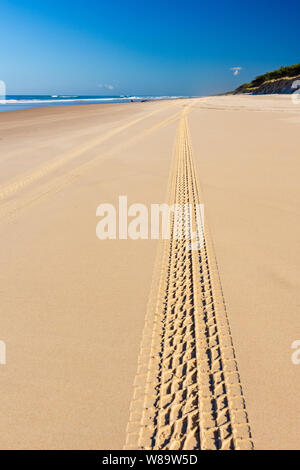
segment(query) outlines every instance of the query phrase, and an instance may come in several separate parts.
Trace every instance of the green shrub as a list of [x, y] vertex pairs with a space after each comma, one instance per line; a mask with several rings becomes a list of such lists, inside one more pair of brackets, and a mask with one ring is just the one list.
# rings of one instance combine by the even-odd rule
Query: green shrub
[[247, 88], [254, 88], [260, 86], [267, 81], [272, 80], [278, 79], [286, 77], [294, 77], [300, 75], [300, 63], [295, 65], [287, 66], [282, 66], [278, 69], [271, 72], [268, 72], [262, 75], [256, 77], [252, 82], [248, 84], [244, 84], [237, 88], [237, 92], [245, 90]]

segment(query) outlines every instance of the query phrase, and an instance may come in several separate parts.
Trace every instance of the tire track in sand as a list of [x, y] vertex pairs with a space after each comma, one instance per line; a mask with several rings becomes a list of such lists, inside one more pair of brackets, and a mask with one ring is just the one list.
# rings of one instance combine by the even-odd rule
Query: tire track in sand
[[0, 186], [0, 201], [4, 200], [14, 195], [25, 188], [40, 180], [49, 174], [59, 169], [73, 160], [79, 157], [83, 154], [93, 149], [104, 142], [114, 137], [118, 134], [154, 115], [173, 107], [177, 106], [177, 104], [170, 103], [163, 107], [147, 113], [129, 122], [120, 125], [93, 139], [87, 143], [81, 146], [78, 146], [65, 152], [57, 159], [36, 169], [30, 170], [25, 175], [21, 175], [5, 184]]
[[41, 201], [46, 197], [54, 194], [62, 190], [68, 185], [73, 183], [79, 179], [86, 172], [92, 169], [95, 165], [99, 164], [101, 158], [113, 156], [136, 143], [144, 137], [161, 128], [179, 119], [182, 111], [180, 110], [168, 117], [156, 123], [150, 127], [137, 134], [118, 145], [114, 146], [108, 151], [101, 153], [86, 162], [81, 164], [65, 174], [55, 178], [44, 184], [40, 190], [36, 190], [33, 195], [25, 196], [23, 194], [21, 198], [15, 198], [7, 202], [3, 207], [0, 200], [0, 224], [3, 219], [12, 220], [20, 211], [32, 206], [34, 204]]
[[[204, 241], [200, 250], [189, 250], [186, 239], [176, 240], [173, 219], [170, 240], [162, 241], [159, 249], [140, 352], [127, 432], [125, 449], [143, 449], [166, 450], [184, 449], [219, 450], [249, 450], [253, 448], [251, 433], [229, 326], [213, 247], [208, 231], [203, 222], [197, 233], [198, 240], [202, 235]], [[174, 163], [170, 183], [170, 204], [192, 204], [193, 209], [188, 226], [188, 231], [195, 230], [196, 204], [202, 203], [194, 168], [185, 110], [178, 129]]]

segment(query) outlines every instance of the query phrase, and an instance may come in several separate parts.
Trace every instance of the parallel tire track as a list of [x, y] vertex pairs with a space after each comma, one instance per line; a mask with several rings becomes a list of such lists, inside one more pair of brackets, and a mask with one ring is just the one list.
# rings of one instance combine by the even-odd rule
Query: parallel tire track
[[[125, 449], [152, 449], [156, 450], [195, 449], [207, 450], [252, 449], [251, 433], [236, 360], [212, 244], [208, 232], [203, 223], [198, 229], [197, 238], [203, 240], [200, 250], [189, 250], [186, 238], [176, 239], [173, 219], [170, 240], [162, 241], [158, 257], [138, 362], [138, 369], [134, 384], [134, 392], [127, 431]], [[189, 231], [195, 231], [196, 207], [201, 201], [193, 163], [186, 115], [184, 111], [178, 130], [175, 158], [170, 187], [170, 203], [192, 204], [193, 209], [188, 226]]]
[[82, 163], [66, 173], [50, 180], [32, 194], [24, 195], [20, 198], [14, 198], [8, 201], [4, 204], [0, 202], [0, 223], [3, 219], [10, 220], [22, 210], [29, 207], [38, 202], [43, 200], [44, 197], [56, 193], [63, 189], [68, 185], [73, 183], [79, 179], [85, 172], [91, 170], [94, 166], [98, 164], [101, 157], [109, 157], [117, 154], [126, 148], [135, 144], [143, 138], [162, 127], [166, 126], [179, 119], [180, 117], [181, 109], [170, 116], [158, 122], [146, 129], [123, 142], [113, 147], [109, 150], [100, 154], [84, 163]]
[[154, 110], [131, 121], [114, 128], [106, 133], [79, 147], [74, 148], [66, 152], [56, 160], [37, 169], [31, 170], [26, 175], [21, 175], [4, 185], [0, 186], [0, 201], [4, 200], [14, 195], [25, 188], [40, 180], [49, 174], [54, 172], [83, 154], [95, 148], [99, 145], [118, 134], [139, 123], [150, 117], [177, 105], [172, 103], [165, 106], [165, 107]]

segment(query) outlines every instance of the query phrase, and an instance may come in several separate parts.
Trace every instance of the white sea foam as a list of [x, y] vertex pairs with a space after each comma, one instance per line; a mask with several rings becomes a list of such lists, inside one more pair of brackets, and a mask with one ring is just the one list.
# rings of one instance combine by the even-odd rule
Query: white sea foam
[[54, 99], [38, 99], [34, 98], [30, 99], [24, 99], [23, 97], [19, 99], [6, 99], [7, 104], [21, 104], [44, 103], [50, 103], [69, 102], [73, 102], [104, 101], [102, 102], [109, 101], [118, 101], [141, 100], [155, 100], [172, 99], [181, 98], [178, 96], [132, 96], [124, 97], [126, 96], [120, 97], [99, 97], [91, 98], [93, 97], [86, 98], [59, 96], [53, 95], [52, 98]]
[[24, 96], [7, 96], [5, 101], [0, 102], [0, 112], [12, 110], [33, 108], [37, 107], [73, 104], [112, 103], [118, 103], [134, 101], [135, 102], [160, 100], [181, 98], [183, 97], [177, 96], [127, 96], [103, 97], [82, 97], [74, 95], [54, 95], [41, 98], [37, 96], [31, 97]]

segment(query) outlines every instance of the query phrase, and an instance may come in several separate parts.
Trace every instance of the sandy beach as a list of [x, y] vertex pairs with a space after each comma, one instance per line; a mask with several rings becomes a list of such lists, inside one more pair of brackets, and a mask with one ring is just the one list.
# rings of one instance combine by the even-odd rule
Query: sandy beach
[[[0, 404], [0, 449], [118, 449], [150, 445], [143, 433], [144, 419], [156, 433], [155, 448], [170, 448], [168, 440], [189, 449], [196, 445], [209, 448], [300, 449], [300, 365], [293, 365], [291, 344], [300, 338], [299, 237], [300, 104], [294, 104], [290, 96], [222, 96], [137, 103], [66, 106], [0, 113], [0, 273], [1, 305], [0, 338], [6, 344], [6, 365], [0, 365], [2, 397]], [[185, 249], [175, 244], [162, 245], [160, 240], [98, 240], [96, 208], [103, 203], [118, 205], [118, 197], [127, 194], [128, 203], [161, 204], [170, 200], [204, 204], [207, 251], [199, 257], [194, 253], [189, 266]], [[153, 349], [141, 346], [146, 336], [155, 340], [162, 337], [155, 318], [149, 314], [149, 301], [157, 302], [164, 288], [171, 297], [171, 285], [182, 311], [192, 309], [189, 325], [191, 337], [186, 337], [182, 326], [176, 327], [175, 343], [191, 345], [190, 356], [178, 356], [177, 372], [185, 360], [188, 367], [180, 369], [188, 395], [183, 413], [189, 415], [187, 426], [183, 426], [180, 400], [163, 415], [164, 405], [157, 405], [157, 430], [153, 415], [145, 413], [146, 381], [154, 390], [157, 377], [141, 380]], [[203, 325], [201, 294], [194, 292], [202, 281], [218, 307], [206, 321], [223, 340], [214, 345], [214, 331], [200, 335]], [[204, 396], [204, 381], [215, 373], [215, 389]], [[159, 401], [164, 404], [167, 398], [168, 381], [161, 380]], [[201, 354], [209, 349], [211, 355], [210, 370], [203, 369]], [[205, 405], [220, 407], [211, 425]], [[134, 409], [134, 393], [143, 396], [142, 409]], [[190, 306], [181, 290], [182, 286], [195, 297]], [[159, 368], [166, 367], [169, 351], [166, 345]], [[208, 267], [203, 282], [199, 275], [205, 263]], [[171, 323], [168, 310], [160, 324]], [[164, 277], [169, 268], [173, 277]], [[179, 277], [184, 284], [175, 286]], [[218, 440], [210, 436], [218, 432]]]

